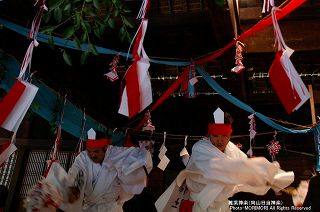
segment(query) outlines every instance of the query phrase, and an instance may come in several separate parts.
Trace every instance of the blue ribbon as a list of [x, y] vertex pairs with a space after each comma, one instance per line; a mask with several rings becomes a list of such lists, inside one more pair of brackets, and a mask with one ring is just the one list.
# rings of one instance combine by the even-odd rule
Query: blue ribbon
[[[52, 36], [55, 45], [60, 46], [66, 48], [83, 51], [86, 51], [90, 49], [90, 46], [87, 44], [83, 44], [78, 48], [76, 43], [74, 40], [64, 39], [59, 37], [53, 36]], [[0, 22], [4, 27], [24, 36], [27, 36], [30, 30], [26, 28], [13, 23], [4, 19], [0, 18]], [[174, 61], [160, 60], [150, 59], [150, 62], [157, 64], [161, 64], [173, 66], [186, 66], [192, 63], [189, 61], [186, 62], [182, 61]], [[114, 55], [118, 54], [121, 56], [125, 57], [132, 58], [132, 55], [127, 53], [121, 52], [116, 51], [111, 49], [105, 48], [99, 46], [95, 46], [95, 47], [100, 54], [109, 54]], [[48, 35], [42, 33], [38, 33], [37, 36], [37, 40], [46, 43], [48, 43]]]
[[224, 98], [233, 104], [242, 109], [250, 113], [252, 113], [259, 118], [268, 125], [272, 127], [277, 130], [288, 133], [308, 133], [312, 131], [314, 130], [311, 128], [307, 128], [302, 130], [298, 130], [290, 129], [281, 125], [276, 123], [267, 117], [260, 113], [253, 110], [251, 107], [240, 100], [231, 95], [224, 89], [214, 80], [211, 77], [201, 66], [197, 65], [196, 68], [198, 72], [209, 85], [214, 90]]
[[188, 94], [189, 96], [187, 97], [194, 98], [195, 96], [195, 89], [194, 84], [193, 86], [190, 82], [190, 78], [191, 79], [193, 78], [193, 74], [191, 70], [189, 70], [188, 87]]

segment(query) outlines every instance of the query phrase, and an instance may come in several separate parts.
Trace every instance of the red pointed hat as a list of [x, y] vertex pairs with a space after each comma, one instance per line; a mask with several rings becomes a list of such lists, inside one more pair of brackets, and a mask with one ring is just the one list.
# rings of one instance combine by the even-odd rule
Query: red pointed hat
[[110, 144], [111, 144], [111, 139], [104, 138], [96, 139], [96, 132], [91, 128], [88, 132], [88, 138], [86, 142], [86, 147], [89, 148], [102, 148]]

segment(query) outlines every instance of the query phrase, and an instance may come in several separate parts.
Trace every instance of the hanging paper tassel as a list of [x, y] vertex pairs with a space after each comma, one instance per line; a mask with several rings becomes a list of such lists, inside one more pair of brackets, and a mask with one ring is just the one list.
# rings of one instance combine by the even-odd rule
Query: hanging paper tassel
[[253, 156], [252, 143], [252, 142], [257, 132], [256, 131], [256, 125], [255, 121], [254, 114], [251, 114], [251, 115], [247, 117], [250, 119], [249, 126], [249, 130], [250, 142], [250, 146], [248, 152], [247, 150], [247, 154], [250, 158], [251, 157]]
[[236, 49], [235, 62], [236, 66], [235, 67], [231, 69], [231, 71], [237, 73], [237, 74], [241, 73], [244, 69], [245, 68], [242, 62], [243, 57], [242, 54], [244, 46], [244, 44], [239, 41], [237, 41], [236, 44]]
[[188, 85], [188, 96], [189, 98], [193, 98], [196, 97], [196, 93], [195, 86], [194, 86], [198, 81], [196, 75], [195, 69], [195, 65], [193, 64], [191, 65], [190, 66], [189, 76]]
[[160, 161], [157, 167], [164, 171], [165, 170], [167, 166], [170, 161], [168, 157], [164, 154], [167, 152], [167, 148], [165, 146], [166, 136], [166, 132], [164, 132], [164, 140], [160, 148], [160, 152], [159, 152], [158, 156], [160, 160]]
[[149, 110], [148, 110], [145, 115], [145, 123], [142, 129], [142, 131], [151, 131], [153, 134], [153, 132], [155, 129], [155, 128], [152, 123], [151, 119], [151, 115]]
[[193, 64], [190, 65], [186, 67], [188, 74], [183, 76], [185, 77], [182, 79], [181, 86], [181, 92], [186, 94], [186, 97], [191, 98], [195, 97], [196, 96], [196, 92], [195, 89], [194, 84], [198, 82], [196, 75], [195, 69], [195, 65]]
[[184, 148], [182, 149], [180, 153], [180, 157], [182, 157], [182, 161], [184, 164], [186, 166], [189, 160], [190, 156], [186, 148], [187, 144], [187, 140], [188, 136], [186, 134], [184, 144]]
[[275, 130], [274, 138], [267, 146], [270, 156], [271, 154], [272, 160], [273, 161], [277, 160], [276, 159], [275, 156], [278, 154], [281, 149], [281, 145], [279, 143], [276, 139], [276, 135], [277, 133]]
[[265, 0], [263, 1], [262, 14], [266, 14], [270, 12], [272, 7], [274, 6], [274, 0]]
[[112, 82], [119, 79], [117, 72], [118, 65], [119, 61], [119, 54], [118, 54], [114, 56], [112, 62], [108, 65], [110, 65], [110, 68], [108, 69], [111, 71], [103, 75], [105, 76]]

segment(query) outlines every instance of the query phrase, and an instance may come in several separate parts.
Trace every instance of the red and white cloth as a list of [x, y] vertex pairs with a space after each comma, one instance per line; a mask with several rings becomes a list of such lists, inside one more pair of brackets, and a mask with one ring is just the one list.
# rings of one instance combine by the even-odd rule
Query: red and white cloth
[[135, 43], [133, 50], [133, 63], [128, 69], [125, 76], [126, 84], [123, 90], [121, 100], [120, 107], [118, 112], [130, 118], [143, 110], [152, 103], [152, 93], [151, 82], [150, 77], [148, 71], [150, 65], [148, 57], [144, 50], [143, 46], [143, 42], [145, 34], [147, 28], [148, 20], [144, 19], [142, 21], [138, 31]]
[[8, 139], [8, 143], [7, 147], [3, 149], [0, 153], [0, 165], [4, 163], [17, 148], [14, 144], [15, 138], [16, 133], [20, 125], [32, 102], [39, 88], [23, 79], [26, 70], [28, 66], [30, 66], [33, 48], [37, 45], [36, 39], [31, 43], [27, 51], [21, 67], [20, 73], [16, 81], [0, 103], [0, 127], [1, 127], [9, 131], [13, 132], [12, 138]]
[[269, 78], [271, 83], [274, 90], [288, 114], [300, 108], [310, 97], [308, 90], [305, 85], [292, 63], [290, 57], [294, 51], [287, 46], [284, 41], [276, 18], [276, 12], [281, 10], [273, 6], [272, 11], [272, 17], [275, 35], [276, 37], [277, 50], [275, 58], [269, 70]]

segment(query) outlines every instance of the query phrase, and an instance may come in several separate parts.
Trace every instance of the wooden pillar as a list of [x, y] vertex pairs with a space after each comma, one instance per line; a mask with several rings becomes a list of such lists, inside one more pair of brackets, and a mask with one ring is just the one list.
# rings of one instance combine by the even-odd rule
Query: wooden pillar
[[315, 110], [314, 101], [313, 92], [312, 85], [309, 84], [308, 87], [309, 92], [310, 96], [310, 106], [311, 110], [312, 124], [316, 124], [316, 114]]

